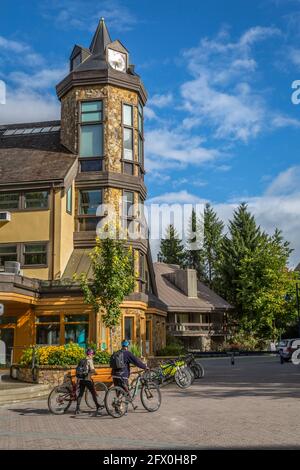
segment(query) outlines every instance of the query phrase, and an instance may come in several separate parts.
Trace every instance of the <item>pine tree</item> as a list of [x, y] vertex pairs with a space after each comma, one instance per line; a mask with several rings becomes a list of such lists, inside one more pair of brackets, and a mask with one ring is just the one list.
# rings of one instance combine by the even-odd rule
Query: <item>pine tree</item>
[[186, 255], [182, 241], [180, 240], [177, 232], [172, 224], [170, 224], [166, 231], [165, 239], [161, 239], [160, 251], [158, 255], [158, 259], [163, 262], [169, 264], [176, 264], [182, 267], [185, 265]]
[[203, 225], [203, 221], [196, 217], [196, 213], [194, 209], [192, 209], [192, 214], [189, 223], [189, 228], [188, 232], [187, 243], [186, 256], [187, 266], [196, 270], [197, 272], [198, 279], [205, 280], [204, 264], [203, 255], [203, 238], [204, 234]]
[[221, 248], [223, 236], [224, 223], [220, 220], [212, 207], [207, 203], [204, 210], [204, 235], [203, 254], [205, 269], [206, 282], [210, 288], [216, 288], [219, 280], [221, 253]]
[[257, 225], [254, 217], [248, 210], [247, 204], [243, 203], [234, 211], [233, 218], [229, 223], [228, 234], [223, 238], [221, 249], [222, 257], [220, 270], [221, 272], [221, 292], [225, 298], [235, 306], [238, 312], [241, 307], [237, 298], [237, 290], [239, 287], [239, 271], [241, 263], [245, 256], [255, 250], [262, 239], [266, 238], [266, 236]]

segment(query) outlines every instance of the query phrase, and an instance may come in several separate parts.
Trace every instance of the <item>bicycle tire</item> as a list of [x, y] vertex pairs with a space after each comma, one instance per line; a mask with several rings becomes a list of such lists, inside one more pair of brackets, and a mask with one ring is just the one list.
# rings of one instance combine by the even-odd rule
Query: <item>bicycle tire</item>
[[[60, 415], [65, 413], [69, 408], [72, 402], [70, 393], [66, 392], [59, 391], [60, 386], [55, 386], [51, 391], [48, 397], [48, 407], [49, 411], [53, 414]], [[59, 406], [60, 407], [55, 407], [51, 400], [53, 399], [55, 394], [59, 396], [61, 396], [61, 402]], [[63, 400], [63, 397], [69, 397], [69, 399], [67, 400]], [[58, 404], [58, 397], [57, 396], [55, 400]]]
[[174, 379], [178, 387], [185, 389], [186, 388], [190, 387], [192, 383], [192, 377], [190, 373], [188, 372], [186, 368], [178, 368], [175, 374]]
[[[106, 393], [108, 389], [107, 387], [104, 383], [100, 382], [95, 382], [94, 385], [96, 392], [97, 397], [97, 401], [100, 407], [104, 406], [104, 402]], [[96, 409], [95, 404], [91, 394], [90, 392], [86, 387], [85, 396], [85, 401], [87, 406], [91, 409]]]
[[[109, 388], [105, 396], [105, 407], [108, 414], [114, 418], [120, 418], [128, 411], [128, 406], [127, 395], [125, 391], [122, 387], [116, 386]], [[112, 402], [110, 405], [110, 401]]]
[[194, 364], [193, 364], [190, 366], [195, 376], [195, 379], [199, 379], [204, 377], [204, 369], [202, 365], [198, 363]]
[[[140, 396], [142, 404], [147, 411], [150, 412], [154, 412], [158, 410], [160, 408], [161, 404], [161, 394], [159, 386], [153, 382], [150, 382], [143, 384], [141, 388]], [[154, 391], [157, 396], [157, 402], [151, 407], [146, 400], [150, 400], [154, 397], [152, 396]]]

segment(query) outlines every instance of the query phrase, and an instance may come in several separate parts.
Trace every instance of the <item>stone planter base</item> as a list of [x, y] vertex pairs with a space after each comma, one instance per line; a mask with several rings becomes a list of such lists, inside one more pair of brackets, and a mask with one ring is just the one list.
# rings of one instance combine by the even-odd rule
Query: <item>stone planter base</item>
[[[63, 367], [55, 366], [40, 366], [36, 369], [34, 378], [31, 368], [20, 367], [19, 365], [12, 365], [10, 372], [11, 377], [19, 381], [32, 383], [45, 384], [54, 386], [62, 384], [66, 380], [68, 375], [71, 374], [72, 378], [75, 378], [75, 370], [76, 366]], [[100, 365], [95, 367], [96, 375], [93, 376], [93, 380], [110, 384], [112, 383], [111, 368], [106, 365]], [[140, 369], [133, 367], [131, 369], [131, 373], [133, 373], [140, 370]], [[134, 378], [133, 374], [130, 378]]]
[[[39, 366], [36, 370], [36, 380], [34, 380], [33, 374], [31, 368], [20, 367], [19, 365], [11, 365], [11, 377], [23, 382], [35, 383], [53, 385], [59, 385], [65, 381], [68, 374], [70, 374], [75, 377], [75, 370], [76, 366], [65, 367], [53, 366]], [[106, 383], [112, 383], [111, 373], [111, 369], [106, 365], [102, 366], [97, 366], [95, 369], [97, 374], [92, 378], [96, 381], [100, 381]]]

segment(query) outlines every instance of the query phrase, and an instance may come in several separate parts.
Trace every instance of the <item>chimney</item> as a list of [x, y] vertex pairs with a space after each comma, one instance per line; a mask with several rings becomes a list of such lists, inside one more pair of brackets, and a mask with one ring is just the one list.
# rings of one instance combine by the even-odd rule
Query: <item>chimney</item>
[[197, 277], [196, 270], [194, 269], [178, 269], [172, 274], [176, 274], [175, 275], [172, 280], [177, 287], [184, 292], [184, 294], [188, 296], [190, 298], [197, 298]]

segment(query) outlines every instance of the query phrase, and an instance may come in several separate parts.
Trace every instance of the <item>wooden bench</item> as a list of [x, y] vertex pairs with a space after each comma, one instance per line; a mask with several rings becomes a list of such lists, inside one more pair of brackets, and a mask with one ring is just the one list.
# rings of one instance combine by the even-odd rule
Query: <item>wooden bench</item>
[[[113, 380], [112, 379], [112, 371], [110, 367], [105, 367], [97, 368], [98, 367], [95, 368], [96, 374], [92, 376], [92, 377], [95, 382], [97, 381], [111, 384]], [[70, 373], [71, 375], [72, 381], [74, 380], [76, 376], [76, 372], [75, 369], [72, 369]]]

